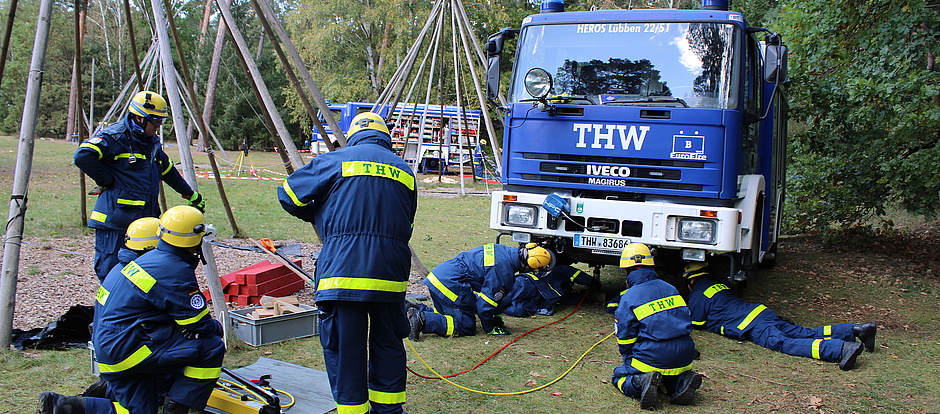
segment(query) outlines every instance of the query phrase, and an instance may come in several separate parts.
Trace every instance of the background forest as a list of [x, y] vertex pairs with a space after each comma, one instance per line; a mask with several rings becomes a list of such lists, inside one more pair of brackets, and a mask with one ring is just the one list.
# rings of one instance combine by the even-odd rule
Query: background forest
[[[885, 218], [890, 209], [899, 208], [934, 219], [940, 205], [940, 73], [935, 63], [940, 50], [940, 0], [733, 0], [731, 9], [743, 12], [752, 26], [763, 26], [781, 34], [790, 48], [790, 157], [787, 222], [788, 231], [889, 228], [894, 224]], [[335, 102], [376, 101], [430, 15], [431, 0], [285, 0], [272, 3], [325, 97]], [[122, 0], [91, 0], [88, 4], [84, 47], [81, 54], [84, 112], [98, 123], [135, 72]], [[271, 148], [271, 140], [243, 68], [229, 42], [224, 48], [211, 127], [226, 149], [235, 149], [248, 139], [255, 149]], [[57, 1], [54, 6], [37, 126], [40, 136], [65, 138], [72, 66], [75, 54], [74, 3]], [[310, 136], [311, 122], [289, 84], [282, 68], [248, 1], [235, 0], [231, 9], [243, 35], [249, 40], [267, 84], [297, 145]], [[10, 49], [0, 91], [0, 135], [18, 133], [39, 1], [19, 2], [10, 39]], [[215, 3], [207, 0], [175, 0], [172, 7], [197, 89], [206, 79], [219, 19]], [[470, 0], [463, 2], [479, 44], [502, 27], [517, 27], [522, 18], [539, 10], [535, 0]], [[699, 0], [566, 0], [567, 11], [600, 8], [700, 8]], [[130, 1], [140, 59], [152, 41], [150, 2]], [[0, 0], [6, 24], [12, 0]], [[455, 81], [444, 76], [442, 91]], [[464, 104], [479, 107], [474, 99]]]

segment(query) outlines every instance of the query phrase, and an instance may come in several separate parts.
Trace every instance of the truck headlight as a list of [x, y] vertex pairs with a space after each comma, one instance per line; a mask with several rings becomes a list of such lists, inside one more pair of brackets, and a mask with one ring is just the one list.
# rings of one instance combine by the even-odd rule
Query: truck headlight
[[541, 68], [533, 68], [528, 71], [525, 76], [524, 81], [525, 90], [534, 98], [539, 99], [543, 98], [549, 94], [552, 88], [552, 79], [550, 74], [545, 70]]
[[538, 207], [529, 205], [508, 204], [505, 208], [505, 218], [506, 224], [521, 227], [535, 227], [538, 214]]
[[687, 218], [685, 219], [679, 219], [679, 226], [678, 238], [683, 241], [697, 243], [705, 243], [714, 244], [716, 236], [716, 232], [717, 222], [713, 220], [706, 220]]

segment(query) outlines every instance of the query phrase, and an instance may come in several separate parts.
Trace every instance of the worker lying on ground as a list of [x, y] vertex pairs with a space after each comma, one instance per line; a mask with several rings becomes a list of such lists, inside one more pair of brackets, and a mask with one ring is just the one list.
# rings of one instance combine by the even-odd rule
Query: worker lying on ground
[[201, 257], [200, 247], [207, 228], [202, 212], [190, 206], [176, 206], [164, 213], [160, 220], [161, 238], [156, 249], [149, 251], [122, 268], [115, 267], [101, 285], [96, 296], [93, 336], [101, 379], [107, 381], [113, 399], [88, 397], [69, 397], [49, 392], [40, 394], [40, 414], [118, 413], [153, 414], [157, 412], [161, 390], [167, 390], [164, 414], [184, 414], [191, 408], [203, 410], [219, 376], [225, 351], [221, 324], [212, 318], [195, 276], [195, 270]]
[[649, 248], [642, 243], [633, 243], [625, 246], [620, 259], [620, 267], [626, 271], [628, 289], [620, 298], [619, 305], [614, 313], [616, 333], [623, 364], [615, 369], [612, 378], [612, 384], [625, 395], [639, 399], [641, 409], [653, 409], [658, 403], [658, 388], [663, 385], [673, 404], [688, 405], [692, 403], [696, 391], [701, 385], [703, 376], [691, 370], [695, 352], [695, 345], [691, 337], [692, 324], [689, 310], [676, 288], [657, 277], [654, 267], [655, 263]]
[[[749, 303], [735, 296], [726, 285], [712, 281], [708, 276], [707, 262], [692, 262], [685, 266], [683, 276], [689, 281], [690, 291], [688, 305], [691, 311], [693, 324], [696, 328], [703, 329], [737, 339], [748, 340], [766, 348], [791, 355], [807, 357], [828, 361], [838, 362], [841, 370], [850, 370], [855, 366], [857, 358], [862, 351], [862, 344], [871, 353], [874, 349], [877, 326], [873, 323], [852, 324], [848, 323], [822, 326], [814, 329], [802, 327], [779, 317], [775, 312], [763, 305]], [[862, 342], [855, 342], [856, 336]]]
[[408, 319], [411, 326], [409, 338], [416, 342], [422, 333], [433, 333], [443, 336], [467, 336], [476, 334], [476, 319], [478, 315], [483, 331], [488, 334], [501, 335], [509, 333], [498, 314], [501, 303], [511, 291], [517, 272], [547, 270], [553, 267], [555, 259], [552, 253], [533, 242], [517, 248], [499, 244], [489, 244], [461, 253], [456, 257], [440, 264], [431, 271], [423, 283], [428, 286], [434, 307], [406, 301]]
[[577, 304], [580, 296], [575, 294], [573, 284], [578, 284], [586, 286], [593, 291], [598, 291], [600, 287], [600, 282], [590, 275], [569, 265], [560, 265], [547, 272], [530, 272], [517, 274], [512, 288], [504, 300], [508, 305], [501, 309], [504, 314], [516, 317], [529, 317], [535, 315], [553, 315], [557, 304], [568, 305]]

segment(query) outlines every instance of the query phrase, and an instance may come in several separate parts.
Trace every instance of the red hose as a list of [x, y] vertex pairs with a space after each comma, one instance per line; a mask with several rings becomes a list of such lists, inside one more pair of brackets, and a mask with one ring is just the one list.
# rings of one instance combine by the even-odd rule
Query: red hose
[[[489, 360], [494, 357], [510, 345], [529, 334], [543, 328], [560, 322], [566, 319], [578, 311], [578, 310], [590, 291], [585, 291], [585, 292], [581, 299], [574, 309], [567, 315], [562, 318], [555, 321], [530, 330], [518, 336], [507, 343], [490, 355], [474, 366], [464, 371], [443, 376], [445, 378], [451, 378], [472, 371], [481, 366]], [[406, 366], [407, 370], [413, 374], [422, 378], [429, 379], [441, 379], [441, 377], [435, 376], [426, 376], [418, 373], [409, 367]]]

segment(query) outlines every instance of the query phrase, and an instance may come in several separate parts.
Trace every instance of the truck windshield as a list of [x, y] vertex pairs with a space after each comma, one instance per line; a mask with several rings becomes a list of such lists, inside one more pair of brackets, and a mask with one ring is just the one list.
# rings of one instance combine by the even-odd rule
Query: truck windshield
[[734, 50], [736, 32], [732, 24], [704, 23], [604, 23], [600, 24], [565, 24], [530, 26], [524, 29], [517, 46], [517, 59], [510, 99], [514, 102], [532, 98], [525, 91], [523, 79], [528, 70], [541, 67], [553, 76], [553, 86], [549, 96], [580, 96], [588, 99], [569, 100], [575, 104], [670, 106], [728, 109], [737, 107], [736, 93], [737, 85], [733, 62], [736, 58]]

